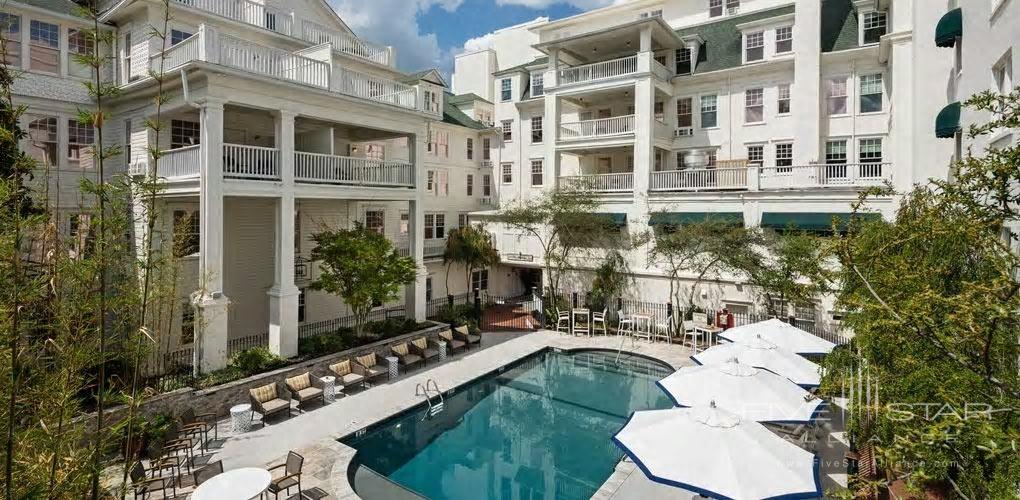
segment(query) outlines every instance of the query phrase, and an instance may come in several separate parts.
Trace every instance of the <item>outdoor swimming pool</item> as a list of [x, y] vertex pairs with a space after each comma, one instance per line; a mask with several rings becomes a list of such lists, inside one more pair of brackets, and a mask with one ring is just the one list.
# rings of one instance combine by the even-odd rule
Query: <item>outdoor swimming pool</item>
[[[634, 410], [671, 408], [671, 401], [654, 383], [674, 371], [669, 366], [625, 353], [618, 361], [616, 352], [590, 351], [563, 353], [547, 350], [523, 359], [457, 389], [453, 395], [446, 396], [444, 412], [423, 421], [426, 408], [418, 406], [340, 441], [358, 450], [355, 462], [424, 497], [437, 500], [496, 499], [587, 499], [603, 484], [624, 454], [611, 442], [611, 436], [620, 429]], [[368, 500], [374, 499], [354, 480], [354, 489]]]

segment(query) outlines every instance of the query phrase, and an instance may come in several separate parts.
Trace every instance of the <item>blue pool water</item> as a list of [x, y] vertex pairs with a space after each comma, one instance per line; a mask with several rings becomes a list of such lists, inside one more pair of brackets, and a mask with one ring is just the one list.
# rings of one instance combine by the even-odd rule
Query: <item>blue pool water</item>
[[356, 462], [427, 498], [458, 500], [588, 499], [602, 485], [624, 454], [610, 441], [634, 410], [669, 408], [672, 403], [654, 383], [673, 371], [669, 367], [647, 359], [624, 355], [618, 361], [616, 352], [588, 351], [570, 354], [545, 350], [507, 367], [502, 372], [483, 377], [446, 396], [444, 412], [422, 422], [425, 408], [417, 407], [340, 441], [358, 450]]

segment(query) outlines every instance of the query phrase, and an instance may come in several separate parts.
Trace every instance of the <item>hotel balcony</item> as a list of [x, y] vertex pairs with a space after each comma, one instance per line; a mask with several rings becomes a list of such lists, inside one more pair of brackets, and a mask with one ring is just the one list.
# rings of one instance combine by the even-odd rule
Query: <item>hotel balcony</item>
[[[424, 240], [423, 251], [423, 259], [430, 260], [442, 259], [446, 248], [446, 238], [428, 239]], [[405, 239], [399, 239], [393, 242], [393, 246], [397, 251], [398, 255], [406, 257], [410, 255], [409, 242]]]
[[635, 115], [631, 115], [561, 123], [559, 141], [569, 141], [626, 136], [633, 136], [635, 129]]
[[633, 190], [634, 173], [630, 172], [625, 173], [589, 174], [588, 175], [564, 176], [560, 177], [561, 186], [566, 188], [583, 190], [598, 193], [631, 193]]
[[789, 190], [794, 189], [855, 189], [880, 186], [893, 179], [892, 165], [888, 163], [861, 163], [857, 164], [828, 164], [775, 167], [697, 168], [651, 172], [649, 191], [655, 192], [704, 192]]

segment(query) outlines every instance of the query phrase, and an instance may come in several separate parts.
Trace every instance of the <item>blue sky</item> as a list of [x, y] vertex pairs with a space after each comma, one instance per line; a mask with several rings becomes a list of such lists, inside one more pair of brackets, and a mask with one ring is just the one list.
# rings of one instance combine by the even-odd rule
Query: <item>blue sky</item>
[[485, 46], [486, 35], [498, 29], [543, 17], [556, 19], [624, 0], [329, 0], [338, 13], [359, 36], [374, 42], [396, 47], [398, 68], [408, 71], [437, 67], [448, 77], [453, 68], [453, 57], [466, 48], [477, 49]]

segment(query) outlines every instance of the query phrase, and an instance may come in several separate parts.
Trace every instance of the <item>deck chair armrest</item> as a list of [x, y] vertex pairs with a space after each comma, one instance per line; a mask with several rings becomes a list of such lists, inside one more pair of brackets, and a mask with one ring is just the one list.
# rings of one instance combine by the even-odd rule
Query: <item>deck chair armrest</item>
[[283, 383], [277, 382], [277, 398], [286, 401], [290, 401], [292, 398], [292, 393], [288, 387]]
[[207, 412], [209, 413], [196, 414], [194, 418], [201, 421], [212, 420], [214, 423], [218, 417], [218, 414], [214, 412]]
[[310, 375], [309, 380], [312, 387], [319, 389], [324, 389], [325, 386], [323, 382], [320, 377]]
[[283, 463], [270, 467], [265, 470], [270, 471], [286, 467], [286, 463]]

